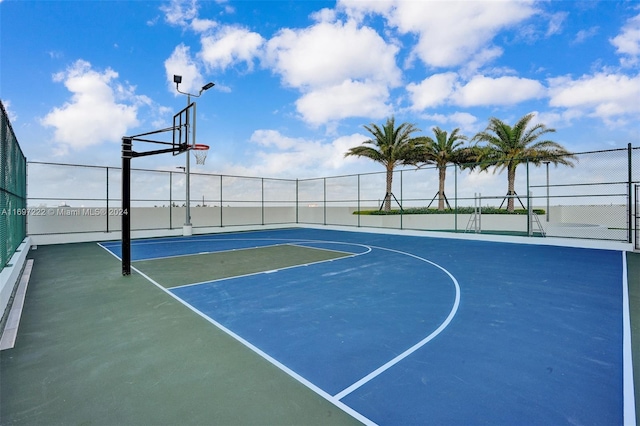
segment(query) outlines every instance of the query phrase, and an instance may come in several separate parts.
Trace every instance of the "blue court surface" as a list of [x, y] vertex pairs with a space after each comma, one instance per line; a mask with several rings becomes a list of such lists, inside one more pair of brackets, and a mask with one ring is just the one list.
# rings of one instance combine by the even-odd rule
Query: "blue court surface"
[[[558, 425], [562, 424], [615, 425], [624, 423], [624, 367], [623, 357], [624, 289], [624, 254], [618, 251], [300, 228], [133, 241], [132, 260], [164, 258], [286, 244], [344, 253], [342, 258], [167, 288], [161, 277], [145, 271], [149, 280], [319, 394], [366, 423], [385, 425], [434, 424], [459, 425]], [[102, 243], [104, 247], [119, 256], [120, 243]]]

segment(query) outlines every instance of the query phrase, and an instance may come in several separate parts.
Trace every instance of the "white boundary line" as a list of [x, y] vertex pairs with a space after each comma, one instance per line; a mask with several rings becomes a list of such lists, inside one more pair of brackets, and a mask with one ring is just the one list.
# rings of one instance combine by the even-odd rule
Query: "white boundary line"
[[[372, 251], [369, 246], [368, 250], [362, 253], [351, 253], [343, 257], [330, 259], [284, 267], [276, 269], [256, 272], [242, 275], [236, 275], [228, 277], [205, 281], [170, 287], [171, 289], [175, 289], [223, 281], [263, 274], [269, 274], [284, 270], [291, 269], [324, 263], [344, 260], [366, 254]], [[279, 244], [282, 245], [296, 245], [294, 244]], [[356, 244], [360, 246], [367, 247], [360, 244]], [[311, 248], [306, 246], [302, 246], [300, 247]], [[347, 253], [346, 251], [341, 253]]]
[[[624, 245], [617, 243], [608, 244], [580, 241], [569, 241], [565, 239], [547, 238], [543, 241], [534, 241], [530, 239], [487, 236], [483, 238], [472, 238], [465, 235], [455, 235], [433, 232], [406, 230], [402, 231], [361, 227], [357, 227], [297, 225], [301, 228], [318, 229], [324, 230], [329, 229], [351, 232], [360, 232], [457, 239], [469, 239], [482, 240], [494, 242], [561, 246], [579, 248], [599, 249], [620, 251], [622, 255], [623, 270], [623, 421], [625, 426], [636, 425], [635, 391], [634, 387], [628, 288], [626, 254], [630, 249]], [[294, 378], [324, 398], [366, 424], [376, 424], [344, 404], [340, 400], [411, 354], [434, 338], [446, 328], [454, 317], [459, 305], [460, 295], [459, 285], [453, 276], [443, 268], [427, 260], [408, 253], [403, 253], [430, 263], [442, 270], [454, 281], [456, 288], [456, 296], [454, 307], [445, 321], [431, 334], [404, 352], [334, 396], [330, 395], [305, 379], [245, 340], [176, 297], [170, 292], [136, 269], [132, 268], [162, 290], [196, 313], [245, 345]], [[115, 257], [120, 259], [103, 245], [99, 244]], [[372, 246], [380, 249], [392, 251], [396, 250]], [[318, 242], [330, 243], [330, 241], [318, 240]], [[296, 240], [313, 242], [316, 240]], [[294, 238], [286, 241], [296, 241]], [[339, 242], [343, 244], [351, 243]]]
[[298, 227], [304, 229], [331, 230], [347, 232], [381, 234], [403, 236], [414, 236], [430, 238], [469, 240], [503, 243], [512, 243], [522, 245], [543, 245], [576, 248], [582, 248], [606, 250], [621, 251], [634, 251], [633, 244], [622, 242], [606, 240], [594, 240], [574, 238], [554, 237], [539, 238], [520, 236], [507, 236], [491, 234], [462, 233], [409, 229], [387, 228], [346, 225], [297, 224]]
[[[195, 308], [177, 296], [173, 294], [170, 290], [165, 288], [148, 276], [136, 268], [132, 266], [131, 269], [140, 275], [172, 298], [177, 301], [239, 342], [299, 382], [346, 413], [368, 426], [376, 426], [377, 424], [360, 413], [353, 409], [312, 383], [246, 340]], [[354, 257], [363, 254], [369, 253], [371, 248], [361, 244], [355, 244], [340, 242], [344, 244], [356, 245], [368, 248], [367, 252], [353, 254]], [[117, 259], [121, 260], [117, 255], [100, 243], [97, 244]], [[298, 240], [306, 242], [315, 242], [308, 240]], [[326, 241], [315, 241], [318, 242], [328, 242]]]
[[635, 392], [634, 387], [633, 364], [631, 334], [631, 327], [629, 297], [627, 273], [626, 253], [622, 251], [623, 277], [623, 388], [624, 414], [623, 421], [624, 425], [629, 426], [636, 426]]
[[373, 246], [373, 248], [399, 253], [410, 256], [430, 264], [438, 268], [450, 277], [454, 284], [456, 292], [454, 303], [452, 308], [449, 314], [443, 323], [434, 331], [426, 337], [402, 353], [386, 363], [335, 395], [334, 397], [339, 400], [343, 398], [360, 387], [367, 383], [393, 366], [420, 348], [440, 334], [450, 323], [457, 312], [460, 301], [460, 287], [458, 282], [452, 274], [444, 268], [433, 262], [415, 255], [397, 250]]
[[262, 246], [246, 247], [214, 251], [204, 252], [200, 252], [180, 254], [165, 256], [148, 258], [135, 260], [132, 260], [132, 262], [139, 262], [160, 260], [176, 258], [191, 256], [196, 256], [212, 254], [234, 252], [238, 251], [259, 249], [263, 248], [276, 247], [288, 245], [292, 245], [287, 243], [278, 243], [276, 244], [270, 244]]
[[236, 340], [305, 386], [353, 417], [360, 421], [366, 425], [377, 425], [372, 421], [326, 392], [272, 357], [237, 334], [233, 332], [175, 295], [148, 276], [134, 267], [132, 269], [157, 287], [180, 303]]
[[[314, 391], [343, 409], [343, 404], [340, 400], [410, 355], [440, 334], [450, 323], [457, 312], [460, 301], [460, 287], [458, 281], [448, 270], [433, 262], [413, 254], [393, 249], [356, 243], [338, 242], [325, 240], [273, 239], [294, 242], [299, 244], [308, 243], [329, 243], [359, 246], [369, 248], [366, 252], [352, 255], [354, 257], [371, 252], [371, 248], [393, 252], [411, 257], [430, 264], [441, 270], [451, 278], [455, 288], [455, 298], [451, 311], [445, 320], [439, 327], [426, 337], [402, 353], [335, 395], [330, 395], [288, 368], [253, 345], [185, 302], [136, 268], [132, 266], [135, 271], [178, 301], [245, 345]], [[196, 285], [201, 283], [196, 283], [172, 288], [172, 289]], [[375, 424], [366, 418], [366, 424]], [[265, 272], [253, 273], [245, 276], [256, 275]], [[281, 269], [295, 268], [301, 265]], [[344, 410], [350, 413], [354, 411], [348, 407], [350, 411]], [[235, 278], [234, 277], [220, 279], [223, 280]]]

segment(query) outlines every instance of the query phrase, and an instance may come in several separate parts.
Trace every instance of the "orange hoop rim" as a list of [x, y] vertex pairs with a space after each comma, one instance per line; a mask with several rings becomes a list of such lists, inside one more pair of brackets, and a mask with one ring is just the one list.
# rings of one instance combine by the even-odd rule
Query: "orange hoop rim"
[[191, 146], [192, 151], [193, 150], [209, 150], [209, 145], [203, 144], [195, 144]]

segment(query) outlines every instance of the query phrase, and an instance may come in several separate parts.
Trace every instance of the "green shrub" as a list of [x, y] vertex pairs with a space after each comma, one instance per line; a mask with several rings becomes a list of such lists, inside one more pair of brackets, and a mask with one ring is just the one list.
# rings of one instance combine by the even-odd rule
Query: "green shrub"
[[[359, 215], [397, 215], [402, 214], [406, 215], [415, 214], [473, 214], [475, 210], [474, 207], [460, 207], [456, 209], [451, 209], [439, 210], [435, 208], [417, 207], [419, 208], [410, 208], [402, 210], [398, 209], [393, 209], [389, 211], [379, 210], [364, 210], [356, 211], [352, 214]], [[528, 213], [526, 209], [516, 209], [512, 212], [508, 212], [507, 210], [494, 207], [482, 207], [481, 212], [483, 214], [510, 214], [525, 215]], [[543, 215], [547, 212], [543, 209], [533, 209], [533, 214]]]

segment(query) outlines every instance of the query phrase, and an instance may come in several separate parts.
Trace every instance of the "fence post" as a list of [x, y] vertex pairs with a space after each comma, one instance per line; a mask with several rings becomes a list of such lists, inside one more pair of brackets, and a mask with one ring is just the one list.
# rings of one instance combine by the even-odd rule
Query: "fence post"
[[357, 227], [360, 227], [360, 211], [361, 207], [360, 201], [361, 197], [360, 174], [358, 174], [357, 177], [357, 213], [358, 211], [357, 218]]
[[458, 178], [457, 173], [458, 175], [458, 170], [457, 164], [454, 164], [454, 218], [454, 229], [457, 233], [458, 227], [458, 187], [457, 182]]
[[223, 175], [220, 175], [220, 225], [221, 227], [225, 226], [223, 224]]
[[327, 203], [326, 184], [326, 178], [323, 178], [323, 224], [327, 226]]
[[640, 250], [640, 184], [636, 184], [635, 187], [635, 244], [634, 248], [637, 250]]
[[628, 208], [627, 206], [628, 214], [628, 243], [632, 243], [632, 223], [633, 219], [632, 214], [632, 183], [633, 179], [632, 172], [632, 147], [631, 143], [628, 143], [627, 152], [628, 150], [628, 202], [627, 200]]
[[400, 228], [402, 231], [403, 227], [403, 206], [402, 208], [403, 202], [403, 170], [400, 170]]
[[531, 229], [531, 214], [532, 208], [531, 203], [532, 203], [530, 187], [529, 165], [530, 165], [528, 157], [526, 160], [526, 173], [527, 207], [527, 215], [528, 213], [527, 222], [527, 236], [532, 236]]
[[109, 167], [106, 167], [106, 215], [105, 213], [106, 221], [106, 231], [108, 234], [109, 230]]

